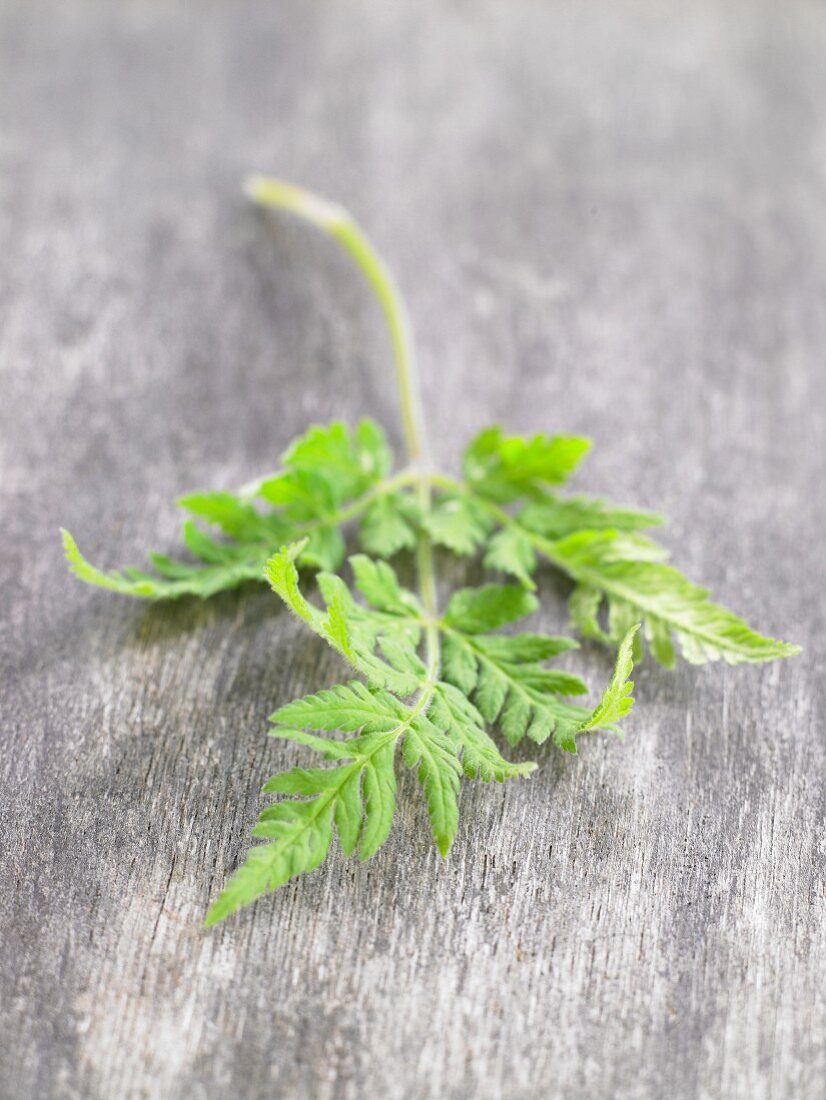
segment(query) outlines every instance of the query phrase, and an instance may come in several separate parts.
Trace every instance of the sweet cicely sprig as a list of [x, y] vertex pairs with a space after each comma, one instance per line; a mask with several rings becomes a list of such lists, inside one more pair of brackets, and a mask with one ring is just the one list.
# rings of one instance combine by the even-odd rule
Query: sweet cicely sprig
[[[460, 778], [500, 781], [530, 774], [534, 763], [510, 763], [490, 735], [498, 730], [511, 746], [525, 738], [575, 752], [578, 737], [597, 728], [615, 732], [632, 705], [630, 671], [646, 645], [656, 661], [673, 667], [676, 642], [688, 661], [760, 662], [796, 654], [799, 648], [761, 635], [666, 563], [667, 552], [642, 532], [662, 523], [661, 517], [586, 496], [560, 493], [589, 449], [589, 440], [573, 436], [506, 436], [497, 425], [480, 432], [464, 453], [460, 480], [434, 473], [427, 462], [409, 326], [400, 297], [383, 262], [345, 210], [280, 181], [254, 178], [247, 187], [253, 201], [299, 214], [341, 242], [364, 273], [384, 312], [392, 340], [407, 456], [407, 464], [397, 471], [383, 430], [367, 418], [351, 429], [339, 422], [313, 427], [286, 451], [280, 469], [235, 493], [221, 491], [192, 494], [179, 502], [189, 514], [182, 533], [190, 561], [150, 554], [152, 570], [101, 571], [88, 563], [67, 531], [63, 536], [72, 572], [89, 583], [142, 598], [206, 597], [249, 580], [267, 581], [287, 606], [334, 649], [356, 679], [289, 703], [272, 715], [273, 733], [317, 752], [329, 766], [292, 769], [271, 779], [263, 790], [284, 797], [265, 808], [253, 833], [260, 839], [208, 912], [208, 925], [324, 861], [337, 834], [343, 853], [368, 858], [385, 842], [394, 819], [397, 759], [417, 772], [437, 847], [446, 856], [457, 832]], [[589, 690], [580, 678], [548, 663], [576, 646], [574, 640], [511, 629], [538, 607], [535, 578], [540, 560], [563, 572], [574, 582], [568, 610], [581, 635], [619, 647], [614, 674], [595, 709], [574, 702]], [[465, 556], [479, 555], [489, 571], [512, 579], [455, 591], [439, 609], [434, 566], [434, 546]], [[403, 588], [389, 560], [406, 551], [415, 557], [417, 592]], [[321, 606], [306, 599], [298, 580], [300, 569], [315, 569]], [[340, 574], [351, 526], [363, 551], [348, 558], [355, 592]]]

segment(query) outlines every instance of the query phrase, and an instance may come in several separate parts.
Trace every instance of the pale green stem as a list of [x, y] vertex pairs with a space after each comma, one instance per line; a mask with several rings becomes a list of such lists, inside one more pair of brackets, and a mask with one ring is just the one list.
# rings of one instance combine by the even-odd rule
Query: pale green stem
[[288, 210], [304, 218], [337, 240], [349, 253], [368, 280], [382, 309], [391, 336], [407, 453], [411, 463], [420, 464], [425, 454], [424, 436], [420, 411], [420, 399], [410, 327], [405, 306], [389, 270], [364, 233], [344, 208], [320, 198], [303, 189], [276, 179], [253, 175], [245, 183], [245, 193], [259, 205]]
[[[387, 267], [366, 236], [345, 209], [298, 187], [273, 178], [252, 175], [245, 183], [245, 193], [258, 204], [290, 211], [304, 218], [338, 241], [347, 251], [367, 278], [382, 309], [389, 331], [393, 348], [399, 399], [407, 453], [411, 465], [421, 468], [426, 456], [420, 394], [409, 322], [401, 296]], [[422, 602], [430, 619], [437, 618], [437, 600], [431, 541], [423, 530], [417, 543], [417, 565]], [[437, 674], [439, 659], [438, 628], [426, 630], [428, 665], [433, 677]], [[427, 514], [431, 505], [431, 492], [429, 480], [423, 476], [416, 479], [420, 508]]]

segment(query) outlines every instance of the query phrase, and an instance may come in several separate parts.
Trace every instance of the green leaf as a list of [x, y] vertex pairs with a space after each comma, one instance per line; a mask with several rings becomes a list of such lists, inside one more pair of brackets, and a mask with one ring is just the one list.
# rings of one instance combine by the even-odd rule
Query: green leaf
[[[335, 753], [352, 757], [357, 772], [336, 793], [335, 817], [344, 854], [349, 856], [358, 844], [362, 859], [368, 859], [384, 844], [394, 820], [396, 779], [393, 765], [396, 741], [409, 723], [409, 710], [391, 695], [369, 690], [359, 682], [335, 686], [282, 707], [271, 717], [274, 723], [301, 726], [326, 731], [338, 730], [361, 735], [345, 741], [322, 741], [314, 746], [325, 754], [331, 744]], [[268, 790], [286, 790], [278, 776]], [[278, 734], [295, 740], [295, 730], [287, 729]]]
[[633, 651], [635, 638], [639, 629], [638, 624], [629, 629], [619, 647], [613, 676], [598, 705], [587, 720], [580, 724], [579, 729], [583, 731], [597, 728], [610, 729], [631, 711], [634, 701], [632, 694], [634, 684], [629, 678], [633, 668]]
[[[304, 696], [275, 711], [271, 735], [315, 752], [326, 766], [295, 766], [272, 777], [263, 790], [277, 799], [264, 808], [252, 834], [260, 839], [210, 909], [206, 924], [214, 924], [261, 894], [315, 868], [327, 856], [337, 833], [343, 855], [369, 858], [387, 840], [396, 806], [395, 753], [419, 776], [437, 849], [446, 856], [457, 832], [460, 778], [502, 781], [529, 774], [536, 765], [507, 761], [485, 727], [496, 725], [511, 744], [526, 737], [576, 753], [578, 735], [599, 727], [615, 732], [633, 705], [631, 672], [644, 638], [657, 661], [673, 666], [677, 641], [688, 660], [762, 661], [799, 652], [798, 647], [764, 638], [665, 563], [667, 551], [639, 532], [662, 521], [658, 516], [587, 497], [562, 498], [554, 491], [574, 473], [590, 445], [578, 436], [505, 436], [497, 425], [481, 432], [465, 451], [463, 485], [428, 469], [421, 459], [410, 374], [411, 355], [403, 309], [385, 266], [352, 218], [339, 207], [281, 181], [254, 179], [248, 191], [257, 201], [298, 212], [344, 245], [367, 277], [389, 322], [401, 385], [403, 420], [411, 467], [391, 478], [392, 456], [383, 432], [371, 419], [351, 429], [340, 421], [312, 427], [285, 451], [280, 469], [239, 492], [204, 491], [184, 497], [183, 542], [193, 561], [150, 553], [152, 572], [131, 568], [107, 573], [90, 565], [66, 531], [63, 542], [70, 568], [81, 580], [130, 595], [158, 599], [192, 594], [204, 597], [252, 578], [266, 579], [289, 608], [364, 678]], [[540, 555], [574, 580], [570, 616], [585, 636], [620, 643], [609, 685], [594, 710], [570, 701], [588, 690], [580, 677], [547, 663], [576, 646], [570, 639], [532, 633], [492, 634], [537, 609], [533, 577]], [[514, 577], [518, 584], [492, 584], [455, 591], [440, 618], [432, 543], [462, 556], [482, 551], [484, 567]], [[414, 548], [420, 599], [401, 585], [394, 569], [380, 559]], [[337, 573], [345, 556], [344, 527], [357, 522], [362, 553], [351, 558], [355, 593]], [[308, 600], [299, 586], [298, 565], [316, 568], [319, 603]]]
[[354, 443], [355, 459], [366, 483], [375, 484], [389, 475], [393, 465], [393, 455], [382, 427], [371, 418], [363, 418], [358, 424], [355, 432]]
[[335, 527], [322, 527], [312, 531], [306, 538], [305, 548], [300, 555], [299, 561], [301, 565], [331, 572], [339, 568], [344, 558], [345, 552], [345, 545], [343, 537], [339, 529]]
[[532, 613], [539, 606], [536, 597], [521, 586], [489, 584], [477, 589], [466, 588], [458, 590], [450, 599], [444, 618], [448, 625], [467, 634], [476, 634], [496, 629]]
[[369, 732], [385, 732], [399, 722], [406, 713], [405, 706], [383, 691], [370, 690], [359, 681], [352, 681], [296, 700], [283, 706], [270, 717], [270, 721], [286, 727], [298, 726], [319, 731], [332, 731], [353, 732], [363, 729]]
[[345, 624], [349, 646], [348, 657], [352, 665], [365, 675], [374, 686], [384, 687], [402, 696], [414, 693], [423, 673], [424, 666], [416, 651], [421, 637], [421, 622], [415, 611], [387, 613], [357, 603], [343, 581], [337, 576], [322, 573], [318, 575], [319, 589], [328, 607], [336, 606]]
[[322, 755], [325, 759], [333, 761], [351, 759], [354, 748], [354, 739], [344, 740], [330, 739], [305, 730], [276, 725], [270, 732], [270, 736], [292, 741], [312, 749]]
[[[339, 762], [334, 768], [294, 768], [271, 778], [265, 786], [264, 792], [294, 796], [265, 808], [252, 834], [269, 842], [253, 849], [208, 913], [206, 925], [216, 923], [265, 892], [276, 889], [291, 878], [313, 870], [325, 858], [332, 843], [334, 822], [345, 857], [359, 847], [360, 858], [367, 859], [378, 850], [389, 834], [395, 810], [394, 754], [397, 740], [410, 728], [410, 711], [392, 697], [354, 681], [296, 701], [278, 710], [271, 720], [279, 724], [273, 732], [306, 745]], [[290, 727], [295, 725], [322, 731], [358, 732], [357, 736], [344, 741], [321, 738]]]
[[407, 618], [420, 616], [422, 613], [419, 601], [411, 592], [401, 587], [395, 572], [388, 563], [381, 561], [374, 561], [364, 555], [353, 555], [349, 560], [354, 573], [357, 588], [372, 607], [390, 614], [400, 615]]
[[536, 587], [531, 577], [537, 566], [536, 553], [530, 540], [515, 525], [503, 528], [492, 536], [488, 542], [484, 557], [484, 564], [487, 569], [501, 571], [517, 578], [526, 587], [532, 590]]
[[442, 673], [446, 681], [460, 689], [464, 694], [469, 696], [475, 688], [478, 680], [478, 665], [476, 655], [472, 647], [462, 639], [452, 634], [446, 634], [442, 643]]
[[[552, 560], [563, 568], [581, 585], [572, 614], [588, 627], [587, 633], [593, 633], [597, 609], [595, 592], [609, 603], [609, 636], [617, 642], [631, 619], [645, 620], [646, 633], [652, 640], [652, 655], [667, 665], [673, 662], [672, 634], [677, 640], [687, 661], [697, 664], [722, 659], [731, 664], [767, 661], [800, 653], [799, 647], [760, 635], [733, 613], [710, 601], [708, 591], [693, 584], [674, 568], [649, 558], [647, 539], [643, 545], [616, 532], [581, 532], [547, 545]], [[588, 614], [583, 611], [587, 593]], [[649, 627], [649, 616], [655, 621]]]
[[190, 565], [173, 561], [161, 555], [154, 555], [152, 560], [159, 574], [154, 575], [135, 569], [105, 572], [91, 565], [82, 555], [75, 541], [68, 531], [62, 530], [62, 536], [66, 559], [73, 575], [87, 583], [133, 597], [157, 600], [194, 596], [206, 599], [220, 591], [236, 587], [246, 580], [262, 580], [269, 551], [244, 547], [243, 556], [232, 557], [207, 565]]
[[357, 847], [362, 830], [364, 811], [361, 788], [365, 769], [355, 770], [340, 786], [334, 809], [334, 821], [344, 857], [350, 857]]
[[598, 615], [603, 598], [603, 593], [598, 589], [587, 584], [579, 583], [574, 588], [569, 598], [569, 610], [572, 623], [581, 633], [584, 637], [609, 642], [610, 638], [601, 628], [598, 621]]
[[295, 561], [303, 552], [303, 542], [284, 548], [270, 559], [266, 568], [268, 578], [274, 590], [295, 614], [338, 652], [375, 687], [385, 688], [401, 696], [412, 694], [417, 688], [424, 666], [416, 651], [420, 634], [419, 623], [414, 619], [390, 615], [357, 605], [343, 581], [333, 574], [320, 573], [318, 577], [319, 588], [326, 605], [326, 614], [307, 600], [301, 592]]
[[260, 483], [257, 494], [262, 499], [279, 509], [282, 515], [297, 527], [322, 524], [334, 516], [336, 508], [336, 497], [328, 480], [314, 471], [298, 469], [282, 473]]
[[504, 436], [499, 426], [493, 426], [482, 431], [471, 443], [464, 454], [463, 463], [464, 476], [475, 491], [492, 500], [506, 503], [520, 497], [540, 494], [545, 487], [563, 484], [578, 466], [590, 448], [590, 441], [581, 437], [536, 435], [532, 437]]
[[[214, 925], [267, 891], [275, 890], [295, 876], [313, 871], [326, 857], [332, 843], [335, 800], [333, 789], [329, 789], [312, 801], [280, 803], [262, 813], [255, 835], [269, 837], [272, 842], [251, 848], [244, 863], [234, 874], [209, 911], [205, 920], [206, 926]], [[351, 773], [342, 769], [348, 779]]]
[[[331, 788], [338, 788], [341, 783], [341, 778], [344, 772], [341, 768], [317, 768], [313, 769], [295, 768], [272, 777], [263, 787], [263, 791], [267, 793], [276, 793], [303, 796], [314, 796], [322, 793]], [[345, 769], [348, 773], [353, 770], [349, 767]]]
[[313, 426], [287, 450], [282, 462], [290, 474], [309, 475], [325, 486], [326, 493], [335, 504], [340, 504], [361, 494], [386, 476], [392, 463], [392, 456], [381, 428], [373, 421], [363, 419], [353, 433], [343, 422], [336, 421], [326, 426]]
[[383, 845], [391, 830], [395, 812], [396, 782], [394, 768], [395, 742], [385, 745], [366, 760], [363, 776], [363, 789], [365, 801], [365, 819], [360, 838], [359, 855], [362, 860], [367, 860]]
[[[588, 716], [588, 710], [559, 697], [582, 694], [588, 689], [579, 678], [560, 670], [544, 668], [531, 655], [520, 659], [521, 654], [532, 653], [532, 647], [516, 645], [511, 651], [501, 643], [520, 642], [520, 638], [453, 634], [445, 638], [444, 647], [446, 658], [443, 672], [446, 679], [467, 694], [472, 694], [475, 704], [485, 721], [491, 723], [498, 722], [507, 740], [515, 745], [525, 736], [539, 744], [561, 728], [575, 727]], [[455, 675], [458, 668], [462, 670], [462, 676]]]
[[436, 726], [425, 717], [419, 716], [409, 726], [404, 742], [403, 754], [406, 765], [416, 771], [424, 790], [433, 835], [440, 853], [444, 858], [448, 853], [458, 828], [458, 811], [457, 794], [462, 771], [453, 742]]
[[519, 586], [486, 586], [478, 590], [463, 590], [454, 595], [443, 621], [442, 674], [445, 680], [467, 696], [472, 696], [484, 722], [498, 722], [507, 740], [514, 745], [526, 736], [540, 744], [551, 735], [562, 736], [588, 718], [588, 710], [559, 697], [584, 694], [588, 689], [581, 679], [565, 671], [545, 667], [540, 663], [576, 647], [571, 639], [532, 634], [516, 635], [493, 635], [484, 632], [511, 622], [535, 609], [536, 598]]
[[276, 514], [262, 515], [249, 503], [228, 491], [192, 493], [179, 499], [179, 505], [202, 521], [217, 527], [225, 534], [236, 540], [276, 542], [290, 537], [291, 525]]
[[652, 655], [656, 661], [666, 668], [673, 668], [676, 664], [676, 656], [669, 626], [653, 615], [648, 615], [644, 621], [645, 637]]
[[511, 763], [502, 756], [493, 740], [484, 729], [484, 719], [465, 694], [450, 683], [437, 683], [428, 717], [435, 725], [457, 743], [461, 752], [461, 762], [464, 773], [468, 778], [502, 782], [508, 779], [529, 776], [538, 766], [533, 762]]
[[306, 539], [282, 548], [268, 560], [266, 567], [266, 576], [272, 588], [295, 614], [335, 648], [346, 655], [349, 646], [346, 642], [342, 647], [340, 633], [340, 609], [333, 621], [306, 600], [300, 590], [298, 574], [295, 562], [306, 547]]
[[493, 524], [482, 508], [473, 501], [462, 496], [446, 494], [439, 499], [429, 514], [421, 521], [435, 544], [443, 546], [460, 555], [472, 555], [484, 542], [492, 528]]
[[[384, 434], [375, 422], [363, 419], [353, 432], [340, 422], [312, 428], [286, 451], [284, 471], [258, 482], [254, 492], [274, 510], [260, 512], [245, 495], [223, 491], [199, 492], [182, 497], [179, 503], [190, 515], [218, 530], [225, 537], [219, 542], [190, 519], [183, 524], [183, 542], [197, 562], [178, 561], [164, 554], [149, 554], [155, 573], [133, 568], [106, 572], [91, 565], [80, 552], [72, 536], [63, 532], [65, 553], [72, 571], [80, 580], [127, 595], [150, 599], [168, 599], [191, 595], [205, 598], [249, 580], [263, 581], [266, 561], [284, 544], [306, 538], [299, 561], [301, 566], [333, 571], [340, 567], [345, 550], [341, 527], [350, 518], [378, 505], [374, 498], [388, 474], [392, 459]], [[415, 532], [407, 520], [406, 530], [395, 534], [396, 548], [415, 544]], [[374, 520], [373, 529], [380, 552], [385, 553], [391, 540], [386, 527], [377, 529]], [[398, 514], [415, 515], [415, 505], [396, 503]]]
[[578, 643], [572, 638], [537, 634], [521, 633], [514, 635], [506, 635], [486, 636], [483, 641], [485, 652], [499, 660], [514, 663], [521, 663], [548, 660], [578, 648]]
[[539, 501], [530, 503], [519, 512], [519, 525], [549, 538], [558, 539], [579, 531], [612, 529], [617, 531], [634, 532], [665, 523], [663, 518], [655, 514], [612, 505], [600, 499], [581, 496], [565, 499], [547, 494]]
[[403, 550], [413, 550], [416, 545], [416, 525], [418, 521], [418, 511], [408, 494], [394, 493], [382, 495], [373, 502], [366, 511], [359, 532], [359, 539], [362, 547], [367, 553], [379, 557], [388, 558]]

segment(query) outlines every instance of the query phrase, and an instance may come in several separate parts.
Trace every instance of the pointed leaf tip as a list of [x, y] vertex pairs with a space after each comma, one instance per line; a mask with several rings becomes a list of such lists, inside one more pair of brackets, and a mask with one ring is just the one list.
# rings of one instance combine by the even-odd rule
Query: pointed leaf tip
[[628, 630], [619, 647], [613, 675], [598, 705], [587, 720], [580, 725], [579, 730], [584, 731], [597, 728], [611, 728], [631, 711], [634, 701], [632, 693], [635, 684], [629, 678], [633, 668], [634, 645], [640, 626], [639, 622]]

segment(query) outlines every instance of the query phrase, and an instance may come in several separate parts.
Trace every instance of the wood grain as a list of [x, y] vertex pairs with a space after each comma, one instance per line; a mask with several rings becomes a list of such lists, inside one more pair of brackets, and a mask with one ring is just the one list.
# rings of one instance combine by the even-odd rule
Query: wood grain
[[[0, 491], [2, 556], [0, 842], [0, 1095], [11, 1100], [54, 1098], [647, 1098], [822, 1098], [826, 1073], [826, 896], [823, 594], [826, 298], [826, 11], [819, 2], [584, 5], [533, 0], [235, 2], [0, 1]], [[200, 604], [148, 608], [69, 581], [56, 532], [65, 524], [96, 563], [115, 566], [175, 543], [174, 497], [196, 487], [239, 485], [273, 464], [284, 445], [310, 421], [371, 412], [398, 432], [385, 336], [366, 291], [329, 244], [291, 221], [262, 219], [244, 205], [237, 182], [251, 168], [279, 173], [349, 204], [393, 261], [416, 321], [434, 457], [448, 468], [471, 431], [496, 418], [515, 430], [583, 430], [598, 444], [579, 485], [670, 514], [667, 539], [681, 565], [767, 631], [805, 645], [799, 661], [750, 670], [642, 669], [627, 743], [594, 739], [575, 760], [544, 750], [536, 777], [505, 789], [465, 786], [460, 836], [446, 864], [429, 843], [419, 791], [402, 780], [399, 823], [387, 848], [369, 864], [331, 863], [209, 934], [199, 921], [244, 850], [263, 779], [301, 754], [265, 737], [266, 715], [293, 695], [337, 680], [337, 662], [256, 587]], [[545, 579], [542, 626], [564, 623], [561, 587]], [[576, 665], [599, 682], [609, 658], [585, 648]]]

